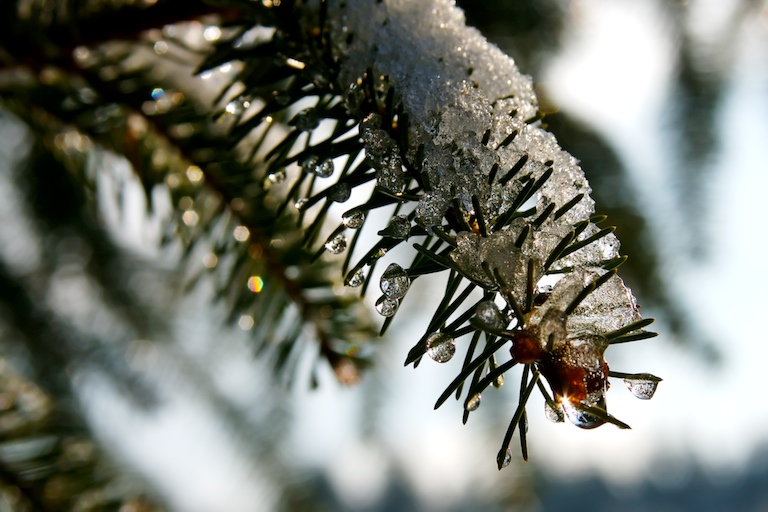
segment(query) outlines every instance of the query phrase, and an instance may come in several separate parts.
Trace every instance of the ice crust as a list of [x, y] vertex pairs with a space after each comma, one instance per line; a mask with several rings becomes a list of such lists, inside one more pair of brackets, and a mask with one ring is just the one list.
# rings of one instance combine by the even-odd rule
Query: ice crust
[[630, 290], [618, 276], [614, 276], [588, 295], [567, 318], [563, 313], [584, 288], [605, 274], [605, 270], [597, 268], [588, 268], [580, 267], [567, 274], [556, 283], [548, 299], [533, 312], [529, 320], [529, 325], [534, 331], [538, 331], [541, 345], [546, 345], [552, 332], [556, 333], [554, 340], [555, 345], [569, 338], [594, 338], [624, 327], [640, 318], [637, 304]]

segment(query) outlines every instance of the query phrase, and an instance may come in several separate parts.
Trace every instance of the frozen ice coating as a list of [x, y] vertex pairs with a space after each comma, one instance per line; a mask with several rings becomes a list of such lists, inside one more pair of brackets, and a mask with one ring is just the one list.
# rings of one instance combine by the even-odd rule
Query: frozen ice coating
[[[557, 261], [552, 268], [559, 268], [572, 267], [578, 265], [588, 265], [597, 266], [600, 262], [611, 260], [619, 256], [620, 243], [617, 237], [613, 233], [609, 233], [601, 238], [583, 247], [577, 251]], [[576, 241], [584, 240], [600, 231], [596, 225], [590, 223], [584, 231], [576, 239]]]
[[[565, 322], [565, 328], [569, 336], [592, 335], [601, 335], [622, 328], [640, 318], [636, 301], [630, 290], [618, 276], [613, 276], [582, 300]], [[564, 276], [554, 287], [550, 295], [541, 307], [537, 308], [531, 316], [529, 323], [533, 326], [540, 326], [543, 344], [548, 337], [548, 331], [551, 327], [543, 328], [552, 316], [551, 311], [563, 312], [584, 288], [604, 274], [604, 270], [596, 268], [579, 268]]]
[[449, 196], [445, 194], [440, 190], [434, 190], [425, 193], [420, 200], [416, 208], [416, 214], [417, 218], [423, 224], [428, 227], [439, 225], [448, 206], [449, 202]]
[[567, 325], [569, 332], [575, 333], [586, 332], [592, 334], [603, 334], [624, 327], [629, 324], [640, 319], [636, 300], [621, 278], [615, 276], [587, 296], [576, 309], [573, 314], [569, 316]]
[[515, 242], [520, 233], [519, 227], [514, 225], [506, 230], [492, 233], [486, 237], [482, 237], [470, 232], [464, 231], [457, 234], [457, 248], [449, 254], [451, 258], [465, 275], [486, 286], [493, 286], [497, 284], [493, 272], [497, 270], [504, 284], [518, 297], [522, 297], [525, 291], [527, 277], [525, 260], [523, 251], [515, 246]]
[[548, 315], [552, 315], [551, 311], [564, 312], [575, 298], [579, 295], [584, 288], [605, 272], [597, 269], [582, 269], [580, 268], [566, 275], [555, 284], [550, 295], [544, 303], [532, 313], [529, 323], [535, 326], [541, 324]]

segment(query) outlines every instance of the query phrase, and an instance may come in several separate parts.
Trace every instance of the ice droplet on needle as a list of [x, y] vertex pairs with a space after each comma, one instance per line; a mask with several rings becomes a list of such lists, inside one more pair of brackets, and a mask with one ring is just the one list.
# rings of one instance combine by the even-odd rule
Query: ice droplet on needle
[[390, 317], [394, 315], [397, 310], [399, 306], [399, 301], [396, 299], [392, 299], [386, 296], [387, 295], [382, 295], [377, 301], [375, 305], [377, 312], [381, 315], [385, 317]]
[[347, 246], [347, 241], [346, 237], [342, 232], [326, 242], [325, 245], [326, 250], [332, 254], [339, 254], [345, 250]]
[[426, 352], [428, 356], [437, 362], [444, 363], [450, 360], [455, 353], [455, 341], [452, 336], [444, 333], [437, 332], [432, 334], [427, 338], [426, 345]]
[[659, 382], [658, 378], [652, 378], [641, 376], [631, 377], [624, 378], [624, 383], [632, 394], [638, 399], [647, 400], [651, 399], [655, 393]]
[[408, 290], [410, 282], [406, 271], [396, 263], [389, 264], [389, 266], [381, 276], [380, 285], [381, 291], [388, 297], [394, 299], [400, 299], [404, 297]]

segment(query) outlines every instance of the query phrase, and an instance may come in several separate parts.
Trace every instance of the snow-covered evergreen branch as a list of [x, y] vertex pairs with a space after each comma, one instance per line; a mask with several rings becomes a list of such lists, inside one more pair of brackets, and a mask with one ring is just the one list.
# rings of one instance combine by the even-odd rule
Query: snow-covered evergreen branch
[[[554, 137], [541, 127], [531, 79], [519, 72], [513, 61], [464, 22], [463, 13], [449, 0], [420, 1], [329, 1], [331, 38], [348, 111], [363, 118], [361, 129], [367, 160], [376, 172], [377, 186], [406, 203], [418, 201], [408, 220], [439, 240], [437, 246], [416, 245], [428, 260], [452, 271], [453, 293], [462, 279], [483, 290], [483, 300], [463, 307], [473, 315], [448, 324], [441, 305], [427, 333], [410, 353], [407, 362], [418, 362], [424, 352], [440, 363], [451, 359], [458, 338], [482, 331], [487, 335], [486, 349], [473, 360], [477, 336], [470, 343], [463, 370], [437, 405], [474, 373], [465, 403], [466, 411], [477, 409], [483, 387], [490, 379], [479, 379], [486, 364], [495, 376], [518, 363], [526, 365], [521, 388], [525, 390], [498, 459], [500, 468], [508, 461], [508, 443], [518, 422], [525, 422], [525, 401], [539, 373], [547, 380], [555, 400], [545, 392], [550, 416], [556, 419], [564, 415], [581, 428], [592, 428], [609, 421], [623, 428], [627, 426], [607, 413], [605, 396], [610, 372], [603, 356], [609, 344], [653, 336], [641, 328], [651, 322], [641, 320], [635, 299], [614, 270], [623, 261], [612, 228], [600, 228], [587, 181], [576, 160], [559, 147]], [[382, 276], [379, 313], [391, 317], [408, 288], [410, 278], [419, 275], [419, 264], [405, 270], [393, 263]], [[650, 398], [659, 379], [650, 375], [623, 375], [631, 390], [640, 398]], [[503, 349], [509, 349], [510, 361], [497, 368], [494, 356]], [[371, 100], [379, 89], [386, 100]], [[374, 83], [366, 97], [366, 81]], [[407, 132], [401, 125], [407, 117]], [[454, 301], [451, 310], [461, 310]], [[466, 301], [467, 293], [455, 301]], [[520, 423], [522, 437], [527, 429]]]

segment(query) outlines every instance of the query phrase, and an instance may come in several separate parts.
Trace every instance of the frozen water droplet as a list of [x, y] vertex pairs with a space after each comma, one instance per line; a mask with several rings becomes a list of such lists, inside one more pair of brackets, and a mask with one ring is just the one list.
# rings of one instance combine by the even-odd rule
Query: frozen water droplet
[[350, 277], [347, 284], [351, 287], [358, 287], [363, 284], [365, 278], [364, 273], [362, 268], [360, 268]]
[[501, 465], [502, 468], [508, 467], [510, 464], [512, 459], [511, 450], [507, 449], [504, 455]]
[[499, 375], [494, 379], [493, 384], [494, 388], [499, 389], [503, 386], [504, 382], [504, 377], [503, 375]]
[[338, 183], [331, 188], [328, 195], [328, 199], [334, 202], [342, 203], [349, 199], [351, 192], [349, 184], [345, 183]]
[[600, 426], [604, 424], [604, 420], [587, 412], [583, 407], [577, 407], [568, 401], [562, 401], [562, 408], [565, 414], [571, 422], [579, 428], [588, 429], [592, 429]]
[[361, 227], [365, 219], [365, 212], [361, 210], [345, 213], [342, 218], [342, 221], [346, 227], [353, 229], [357, 229]]
[[437, 362], [444, 363], [450, 360], [455, 353], [455, 341], [450, 335], [439, 332], [431, 334], [427, 339], [426, 344], [426, 352], [428, 356]]
[[334, 170], [334, 165], [333, 160], [329, 158], [322, 161], [316, 164], [312, 170], [317, 176], [321, 178], [325, 178], [329, 177], [333, 174]]
[[403, 298], [408, 290], [410, 283], [407, 272], [399, 265], [395, 263], [391, 263], [382, 275], [380, 282], [380, 287], [383, 293], [388, 297], [394, 299], [399, 299]]
[[564, 415], [563, 411], [560, 407], [555, 404], [545, 401], [545, 405], [544, 409], [545, 417], [550, 421], [555, 423], [564, 422]]
[[630, 378], [625, 378], [624, 383], [632, 394], [639, 399], [648, 400], [652, 398], [658, 386], [658, 378], [652, 378], [641, 376]]
[[308, 199], [307, 198], [303, 198], [298, 200], [297, 200], [295, 204], [295, 208], [300, 211], [304, 209], [308, 203]]
[[308, 108], [295, 115], [289, 124], [296, 127], [299, 131], [308, 131], [317, 127], [319, 123], [319, 119], [316, 110], [313, 108]]
[[505, 327], [502, 314], [497, 305], [492, 300], [480, 302], [477, 306], [473, 318], [480, 324], [485, 327], [492, 330], [499, 330]]
[[273, 183], [282, 183], [286, 177], [286, 173], [284, 168], [281, 168], [268, 175], [268, 180]]
[[396, 144], [386, 131], [379, 129], [370, 129], [365, 131], [362, 138], [365, 145], [365, 153], [366, 157], [374, 168], [381, 169], [388, 166], [399, 171], [402, 161], [397, 153], [397, 148]]
[[382, 166], [377, 169], [376, 174], [377, 185], [382, 188], [394, 194], [399, 195], [403, 193], [407, 185], [407, 175], [402, 171], [401, 164], [399, 157]]
[[465, 405], [465, 409], [470, 412], [472, 412], [478, 409], [481, 403], [481, 394], [477, 393], [470, 398]]
[[346, 237], [344, 233], [340, 233], [334, 237], [330, 239], [325, 243], [325, 247], [327, 251], [333, 254], [338, 254], [342, 252], [346, 249], [347, 245], [347, 241]]
[[319, 157], [315, 155], [310, 155], [303, 160], [300, 165], [303, 171], [307, 173], [314, 173], [319, 161]]
[[375, 305], [376, 311], [381, 315], [385, 317], [390, 317], [394, 315], [397, 310], [399, 306], [399, 300], [390, 298], [383, 294], [377, 301]]
[[392, 238], [405, 240], [409, 237], [411, 226], [407, 216], [403, 215], [397, 215], [391, 219], [385, 231], [386, 235]]

